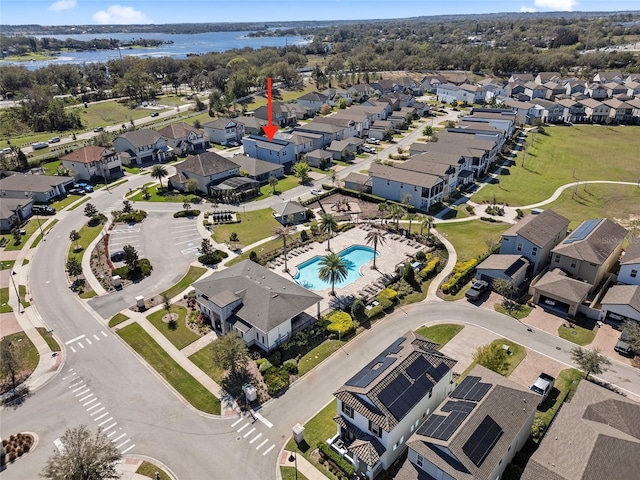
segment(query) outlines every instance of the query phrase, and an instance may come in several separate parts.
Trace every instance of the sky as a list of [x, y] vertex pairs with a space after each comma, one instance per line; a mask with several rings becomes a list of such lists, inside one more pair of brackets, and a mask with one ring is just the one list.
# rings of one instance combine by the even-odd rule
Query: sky
[[203, 23], [214, 22], [263, 22], [303, 20], [340, 20], [401, 18], [418, 16], [512, 12], [581, 11], [609, 11], [640, 10], [638, 0], [516, 0], [452, 0], [448, 1], [426, 0], [198, 0], [0, 0], [0, 24], [16, 25], [29, 24], [52, 25]]

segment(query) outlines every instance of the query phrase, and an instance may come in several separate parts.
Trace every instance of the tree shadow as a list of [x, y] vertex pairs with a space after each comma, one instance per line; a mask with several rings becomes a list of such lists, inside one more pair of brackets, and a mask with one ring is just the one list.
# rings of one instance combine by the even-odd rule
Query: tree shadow
[[251, 383], [255, 383], [255, 379], [248, 369], [243, 371], [240, 371], [233, 375], [229, 373], [225, 377], [221, 383], [222, 388], [233, 397], [237, 398], [244, 394], [242, 387], [247, 384]]

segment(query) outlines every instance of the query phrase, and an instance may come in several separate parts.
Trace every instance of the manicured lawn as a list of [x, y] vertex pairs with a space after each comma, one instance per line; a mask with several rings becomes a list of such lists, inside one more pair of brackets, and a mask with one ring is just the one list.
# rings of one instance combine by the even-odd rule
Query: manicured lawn
[[8, 243], [5, 247], [5, 251], [12, 251], [21, 250], [26, 243], [34, 232], [39, 231], [39, 229], [37, 221], [32, 219], [21, 229], [25, 230], [26, 234], [21, 236], [21, 240], [19, 244], [16, 245], [12, 235], [4, 235], [8, 239]]
[[[315, 91], [317, 86], [306, 83], [303, 89], [295, 90], [273, 89], [273, 100], [277, 100], [281, 102], [286, 102], [297, 98], [307, 93]], [[259, 107], [267, 104], [267, 97], [255, 96], [253, 102], [247, 104], [247, 110], [254, 110]]]
[[425, 326], [418, 329], [414, 332], [425, 337], [439, 344], [441, 349], [445, 345], [461, 331], [464, 327], [464, 325], [454, 324], [437, 324], [439, 325]]
[[85, 299], [89, 299], [94, 297], [97, 296], [97, 292], [89, 288], [89, 289], [82, 292], [79, 296], [80, 298]]
[[221, 411], [219, 399], [206, 389], [178, 364], [144, 331], [140, 325], [134, 323], [121, 329], [116, 332], [139, 354], [175, 389], [194, 407], [204, 412], [219, 415]]
[[[49, 232], [58, 221], [57, 219], [53, 219], [52, 221], [45, 226], [42, 229], [45, 235]], [[37, 246], [43, 238], [38, 228], [38, 232], [36, 237], [32, 243], [30, 247], [31, 248], [36, 248]]]
[[[82, 256], [93, 240], [98, 237], [105, 225], [99, 224], [97, 226], [91, 227], [87, 224], [82, 227], [78, 233], [80, 234], [80, 239], [76, 242], [70, 242], [67, 258], [74, 256], [82, 263]], [[76, 251], [76, 243], [78, 247]]]
[[490, 246], [496, 244], [500, 239], [502, 233], [508, 229], [511, 225], [504, 223], [491, 223], [478, 220], [473, 221], [447, 224], [438, 224], [436, 229], [452, 243], [457, 253], [458, 261], [463, 261], [472, 259], [477, 257], [488, 250]]
[[39, 355], [37, 349], [24, 332], [19, 332], [7, 336], [10, 342], [18, 347], [17, 350], [19, 360], [20, 370], [23, 373], [29, 375], [34, 371], [37, 366], [39, 359]]
[[[171, 480], [171, 477], [159, 467], [147, 461], [143, 461], [136, 471], [137, 474], [145, 476], [155, 480]], [[156, 476], [156, 471], [159, 475], [159, 477]]]
[[84, 125], [90, 129], [99, 126], [115, 125], [124, 124], [129, 128], [131, 119], [135, 120], [149, 116], [152, 111], [145, 109], [131, 109], [125, 104], [118, 103], [115, 101], [96, 103], [90, 103], [88, 108], [80, 108], [81, 116]]
[[[281, 193], [296, 187], [300, 185], [297, 177], [290, 175], [291, 176], [286, 176], [278, 180], [278, 183], [276, 187], [276, 194]], [[273, 188], [268, 184], [264, 184], [260, 189], [260, 195], [251, 200], [254, 201], [262, 200], [271, 196], [273, 196]]]
[[347, 342], [337, 340], [328, 340], [313, 349], [301, 358], [298, 365], [299, 376], [302, 376], [308, 372], [313, 368], [322, 362]]
[[[509, 340], [503, 339], [497, 339], [490, 343], [493, 345], [497, 345], [501, 347], [504, 345], [508, 345], [511, 353], [507, 358], [507, 362], [508, 366], [504, 372], [497, 372], [504, 376], [508, 377], [515, 369], [524, 358], [526, 355], [526, 349], [522, 346]], [[469, 373], [477, 363], [475, 359], [461, 375], [458, 382], [461, 382]]]
[[173, 305], [170, 312], [179, 314], [175, 324], [166, 323], [162, 320], [163, 316], [167, 314], [166, 310], [162, 309], [147, 316], [147, 319], [173, 344], [176, 348], [181, 349], [199, 339], [199, 335], [191, 331], [187, 326], [185, 321], [187, 313], [187, 309], [183, 306]]
[[494, 306], [494, 310], [502, 314], [510, 316], [519, 320], [527, 317], [531, 312], [533, 308], [528, 306], [529, 305], [515, 304], [515, 308], [509, 311], [501, 304], [495, 302]]
[[224, 378], [224, 369], [214, 363], [212, 356], [212, 349], [210, 345], [207, 346], [188, 357], [192, 362], [217, 383], [221, 384]]
[[[548, 198], [559, 186], [576, 181], [574, 175], [580, 180], [604, 180], [637, 181], [638, 128], [621, 126], [575, 125], [570, 127], [545, 127], [546, 135], [536, 134], [533, 143], [527, 150], [524, 168], [522, 164], [523, 153], [521, 151], [515, 160], [517, 166], [509, 167], [509, 175], [501, 175], [499, 184], [488, 185], [472, 197], [473, 201], [479, 203], [493, 201], [494, 195], [496, 201], [514, 206], [531, 204]], [[531, 144], [532, 140], [530, 132], [525, 140]], [[602, 159], [606, 159], [606, 167], [603, 168]]]
[[273, 231], [277, 229], [280, 225], [273, 217], [271, 208], [262, 210], [246, 212], [246, 214], [238, 215], [241, 219], [241, 223], [236, 224], [222, 225], [213, 227], [214, 231], [212, 236], [215, 241], [219, 243], [228, 242], [230, 234], [233, 232], [237, 233], [239, 245], [246, 246], [273, 235]]
[[18, 285], [18, 290], [20, 298], [20, 302], [24, 308], [26, 308], [30, 306], [30, 301], [29, 303], [26, 299], [26, 286], [22, 285]]
[[581, 346], [587, 345], [593, 342], [596, 332], [594, 329], [590, 329], [584, 328], [576, 324], [575, 323], [573, 328], [568, 328], [563, 325], [558, 328], [558, 333], [560, 337]]
[[87, 196], [84, 199], [76, 203], [72, 206], [68, 208], [69, 211], [74, 210], [83, 205], [91, 200], [91, 197]]
[[567, 218], [571, 221], [569, 228], [574, 230], [582, 220], [609, 217], [627, 226], [629, 220], [637, 218], [640, 201], [640, 189], [636, 186], [604, 184], [583, 184], [577, 188], [574, 196], [574, 189], [570, 188], [564, 191], [558, 199], [542, 208], [551, 209]]
[[108, 324], [109, 327], [112, 328], [121, 323], [129, 319], [129, 317], [121, 313], [117, 314], [111, 318]]
[[42, 327], [37, 327], [37, 330], [42, 337], [48, 345], [52, 352], [56, 352], [61, 351], [61, 349], [59, 345], [52, 335], [47, 333], [48, 331], [46, 328]]
[[0, 288], [0, 313], [8, 313], [13, 311], [13, 310], [9, 304], [9, 288], [7, 287], [3, 287], [5, 288]]
[[300, 471], [296, 472], [294, 467], [285, 467], [281, 466], [280, 469], [282, 480], [308, 480]]
[[183, 278], [179, 282], [162, 293], [161, 295], [167, 295], [169, 299], [170, 299], [181, 293], [205, 273], [207, 272], [207, 269], [202, 267], [190, 266], [189, 269]]
[[290, 451], [295, 451], [304, 455], [310, 461], [309, 455], [316, 447], [317, 443], [332, 437], [336, 434], [336, 425], [332, 418], [336, 415], [337, 401], [334, 399], [326, 406], [314, 417], [305, 424], [305, 443], [301, 444], [299, 448], [295, 441], [291, 437], [285, 448]]
[[8, 260], [4, 261], [1, 261], [0, 264], [0, 270], [12, 269], [15, 263], [15, 261], [13, 260]]
[[66, 198], [62, 199], [51, 204], [52, 207], [56, 209], [58, 212], [72, 203], [76, 201], [81, 198], [87, 202], [90, 198], [89, 196], [84, 196], [69, 194]]
[[[186, 195], [176, 190], [168, 191], [161, 190], [162, 194], [158, 194], [159, 185], [155, 185], [152, 183], [148, 183], [148, 192], [150, 195], [149, 199], [144, 199], [142, 191], [137, 192], [137, 193], [129, 198], [130, 200], [135, 201], [163, 202], [184, 203], [185, 199], [191, 197], [190, 193]], [[166, 177], [163, 181], [163, 188], [166, 188]]]
[[542, 404], [538, 407], [538, 411], [535, 413], [534, 424], [541, 422], [545, 427], [549, 425], [564, 401], [571, 398], [584, 376], [579, 370], [570, 368], [561, 371], [554, 382], [554, 386], [549, 395]]

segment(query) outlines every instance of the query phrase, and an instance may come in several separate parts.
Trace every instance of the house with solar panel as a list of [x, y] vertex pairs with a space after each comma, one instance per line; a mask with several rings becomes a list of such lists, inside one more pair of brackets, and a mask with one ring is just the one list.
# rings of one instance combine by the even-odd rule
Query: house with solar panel
[[561, 315], [575, 316], [579, 308], [593, 292], [620, 257], [623, 241], [628, 232], [625, 228], [607, 218], [584, 221], [568, 236], [551, 250], [550, 270], [531, 287], [534, 302], [553, 313]]
[[396, 476], [395, 480], [441, 479], [454, 480], [499, 480], [507, 465], [525, 444], [530, 435], [531, 427], [540, 397], [526, 388], [478, 364], [449, 396], [427, 419], [408, 440], [408, 458]]
[[337, 416], [333, 418], [337, 425], [337, 434], [326, 442], [345, 459], [351, 463], [359, 475], [364, 475], [371, 480], [384, 469], [388, 468], [405, 451], [405, 443], [416, 429], [453, 389], [452, 369], [457, 362], [437, 351], [438, 344], [409, 331], [382, 352], [334, 393], [337, 400]]

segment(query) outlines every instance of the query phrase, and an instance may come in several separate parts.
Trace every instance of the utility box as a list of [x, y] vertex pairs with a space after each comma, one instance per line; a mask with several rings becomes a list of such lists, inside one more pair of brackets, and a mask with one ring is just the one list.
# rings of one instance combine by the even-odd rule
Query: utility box
[[252, 402], [256, 400], [257, 398], [257, 391], [255, 387], [251, 385], [244, 385], [243, 388], [247, 402]]
[[301, 424], [297, 424], [292, 428], [293, 436], [293, 437], [297, 444], [299, 444], [304, 441], [304, 434], [305, 428]]
[[122, 285], [121, 278], [119, 275], [115, 275], [111, 277], [115, 288], [118, 289], [122, 288]]
[[137, 296], [135, 298], [137, 306], [140, 309], [144, 309], [145, 307], [144, 300], [144, 296]]

